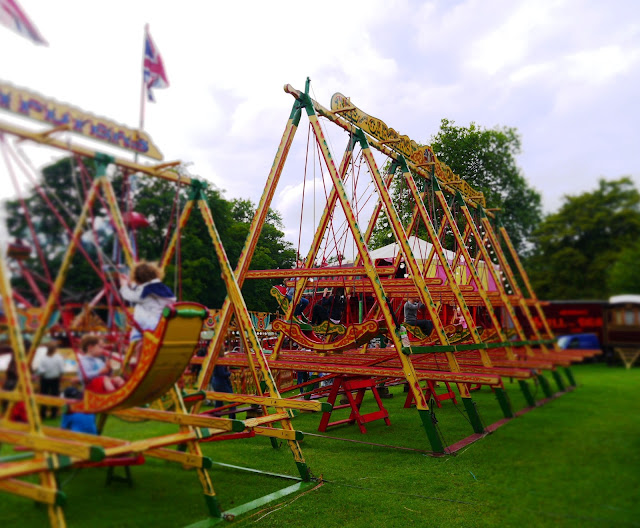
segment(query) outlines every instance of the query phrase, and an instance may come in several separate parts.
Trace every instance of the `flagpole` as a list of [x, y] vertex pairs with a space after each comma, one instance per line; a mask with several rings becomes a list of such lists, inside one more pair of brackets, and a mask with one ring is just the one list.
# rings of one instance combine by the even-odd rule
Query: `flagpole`
[[[141, 134], [144, 130], [145, 110], [146, 106], [145, 89], [145, 80], [144, 73], [145, 69], [144, 65], [145, 61], [146, 43], [149, 24], [145, 24], [145, 27], [143, 39], [143, 48], [141, 68], [141, 86], [140, 95], [139, 118], [139, 130]], [[136, 163], [138, 158], [138, 154], [136, 151], [135, 156], [135, 161]]]

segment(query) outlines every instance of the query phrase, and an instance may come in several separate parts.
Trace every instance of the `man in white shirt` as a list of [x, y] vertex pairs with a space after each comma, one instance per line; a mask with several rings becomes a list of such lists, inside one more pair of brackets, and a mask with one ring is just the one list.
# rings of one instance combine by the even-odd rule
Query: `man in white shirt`
[[[57, 351], [57, 345], [51, 342], [47, 347], [46, 355], [42, 358], [36, 370], [36, 374], [40, 375], [40, 393], [45, 395], [60, 396], [60, 384], [61, 378], [64, 372], [64, 359]], [[50, 418], [54, 419], [57, 417], [58, 407], [54, 406], [49, 407], [42, 405], [40, 409], [40, 413], [43, 420], [47, 418], [47, 410], [50, 409]]]

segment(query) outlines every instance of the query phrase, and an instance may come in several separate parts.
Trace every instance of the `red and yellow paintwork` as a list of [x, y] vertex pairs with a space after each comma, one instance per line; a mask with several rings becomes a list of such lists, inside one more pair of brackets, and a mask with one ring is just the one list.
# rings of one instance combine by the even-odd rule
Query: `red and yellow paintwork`
[[[200, 304], [183, 302], [172, 305], [167, 316], [162, 317], [157, 327], [153, 332], [147, 331], [143, 333], [142, 348], [135, 367], [123, 386], [110, 393], [98, 393], [88, 390], [84, 390], [84, 399], [70, 406], [74, 412], [86, 412], [95, 413], [144, 405], [158, 399], [169, 391], [182, 375], [185, 369], [189, 364], [199, 340], [203, 321], [207, 313], [206, 308]], [[188, 317], [181, 316], [185, 312], [191, 313]], [[200, 312], [201, 316], [197, 317], [191, 314]]]

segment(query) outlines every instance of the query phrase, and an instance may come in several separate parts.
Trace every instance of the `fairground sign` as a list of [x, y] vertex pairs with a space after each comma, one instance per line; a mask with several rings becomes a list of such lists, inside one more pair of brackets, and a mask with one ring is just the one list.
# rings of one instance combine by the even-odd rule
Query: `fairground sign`
[[363, 130], [367, 134], [394, 150], [419, 167], [424, 167], [427, 171], [436, 176], [439, 180], [456, 188], [464, 195], [482, 205], [486, 205], [483, 193], [472, 188], [469, 184], [453, 173], [449, 167], [438, 160], [429, 146], [422, 146], [407, 136], [399, 134], [396, 130], [390, 128], [381, 120], [367, 114], [358, 108], [344, 95], [337, 93], [331, 97], [331, 108], [333, 112], [339, 111], [342, 117]]
[[348, 98], [338, 92], [331, 97], [331, 110], [334, 111], [350, 107], [355, 107], [351, 110], [340, 113], [348, 120], [376, 139], [381, 142], [389, 142], [388, 146], [397, 151], [416, 164], [426, 164], [435, 162], [433, 152], [429, 146], [422, 146], [412, 140], [407, 136], [401, 135], [392, 128], [390, 128], [381, 120], [367, 114], [353, 105]]
[[144, 132], [128, 128], [102, 117], [87, 113], [77, 108], [46, 98], [39, 94], [15, 87], [0, 81], [0, 108], [21, 116], [30, 118], [40, 122], [47, 123], [55, 127], [66, 126], [69, 131], [125, 149], [130, 150], [153, 159], [162, 160], [163, 156], [148, 135]]

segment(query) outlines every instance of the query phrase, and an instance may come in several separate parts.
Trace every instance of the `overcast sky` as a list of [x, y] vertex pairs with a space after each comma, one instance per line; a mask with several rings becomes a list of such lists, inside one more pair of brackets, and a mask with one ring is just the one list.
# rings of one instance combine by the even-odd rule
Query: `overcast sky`
[[[294, 100], [281, 89], [287, 82], [302, 90], [306, 76], [311, 77], [313, 96], [327, 108], [334, 91], [348, 95], [360, 108], [418, 142], [427, 142], [445, 117], [465, 127], [472, 121], [483, 127], [508, 126], [517, 128], [522, 137], [523, 153], [517, 160], [528, 182], [542, 194], [546, 213], [558, 209], [564, 195], [595, 189], [599, 178], [613, 179], [628, 174], [640, 183], [640, 159], [637, 128], [640, 122], [640, 1], [613, 0], [605, 2], [574, 0], [344, 1], [299, 2], [125, 1], [18, 0], [50, 46], [38, 46], [0, 26], [1, 79], [135, 128], [139, 114], [143, 29], [146, 22], [164, 61], [171, 87], [155, 91], [157, 103], [147, 105], [145, 128], [168, 160], [178, 159], [192, 163], [189, 170], [225, 190], [227, 198], [259, 199]], [[300, 197], [307, 126], [304, 117], [274, 205], [284, 214], [289, 239], [296, 241], [299, 233]], [[3, 194], [11, 193], [4, 167], [0, 168]], [[339, 146], [334, 154], [339, 160], [343, 146]]]

